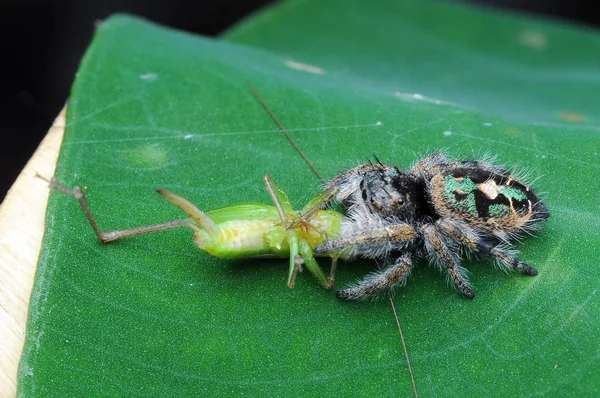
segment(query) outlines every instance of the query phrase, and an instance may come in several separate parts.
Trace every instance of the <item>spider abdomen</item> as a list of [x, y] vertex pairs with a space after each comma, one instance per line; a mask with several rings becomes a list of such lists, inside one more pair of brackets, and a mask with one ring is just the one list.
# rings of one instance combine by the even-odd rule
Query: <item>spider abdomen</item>
[[467, 223], [477, 228], [488, 231], [501, 238], [518, 233], [537, 221], [547, 218], [547, 209], [530, 188], [508, 175], [479, 168], [455, 168], [437, 174], [430, 180], [430, 200], [435, 209], [441, 217], [450, 217]]

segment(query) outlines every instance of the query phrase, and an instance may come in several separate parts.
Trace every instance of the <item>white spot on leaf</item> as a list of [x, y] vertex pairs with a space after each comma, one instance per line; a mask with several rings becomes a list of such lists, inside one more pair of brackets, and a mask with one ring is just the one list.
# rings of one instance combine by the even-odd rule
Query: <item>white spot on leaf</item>
[[139, 77], [143, 80], [150, 81], [154, 81], [159, 76], [155, 73], [148, 73], [144, 74], [141, 74]]
[[309, 73], [318, 74], [323, 74], [326, 72], [323, 68], [316, 66], [299, 62], [291, 60], [285, 60], [285, 65], [293, 69], [304, 71]]
[[394, 95], [400, 99], [406, 101], [421, 101], [438, 105], [442, 104], [449, 105], [458, 105], [450, 101], [441, 100], [436, 98], [428, 97], [418, 93], [411, 93], [395, 92]]
[[548, 44], [547, 37], [543, 32], [536, 30], [524, 30], [519, 33], [518, 38], [519, 43], [524, 46], [537, 50], [542, 50], [547, 48]]

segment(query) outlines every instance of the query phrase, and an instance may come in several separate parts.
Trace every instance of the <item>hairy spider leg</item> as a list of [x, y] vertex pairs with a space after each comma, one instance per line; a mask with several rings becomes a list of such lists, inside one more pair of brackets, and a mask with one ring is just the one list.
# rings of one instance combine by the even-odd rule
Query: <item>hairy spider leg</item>
[[511, 268], [519, 271], [525, 275], [534, 276], [538, 274], [537, 270], [529, 265], [516, 259], [511, 253], [498, 247], [498, 246], [482, 240], [473, 232], [442, 217], [436, 223], [436, 227], [447, 234], [458, 242], [472, 249], [494, 258], [503, 269]]
[[466, 274], [466, 270], [460, 265], [451, 251], [445, 243], [441, 234], [432, 224], [426, 224], [421, 229], [428, 253], [436, 264], [446, 271], [450, 279], [462, 295], [468, 298], [473, 298], [476, 296], [471, 289]]
[[336, 297], [348, 300], [377, 296], [396, 286], [403, 285], [409, 276], [413, 266], [410, 256], [405, 254], [399, 257], [393, 264], [378, 272], [371, 273], [365, 278], [354, 285], [344, 289], [336, 291]]
[[487, 242], [482, 242], [478, 246], [482, 252], [486, 253], [495, 258], [501, 263], [508, 264], [513, 268], [520, 271], [522, 274], [530, 276], [535, 276], [539, 273], [536, 269], [527, 264], [520, 261], [514, 257], [511, 253], [496, 246], [491, 245]]
[[[299, 228], [300, 224], [306, 222], [305, 219], [294, 214], [293, 208], [286, 193], [278, 187], [276, 183], [271, 179], [269, 175], [264, 175], [264, 181], [267, 189], [278, 211], [282, 224], [288, 235], [287, 239], [290, 247], [290, 263], [287, 283], [289, 287], [294, 287], [296, 274], [302, 271], [302, 264], [312, 273], [322, 286], [329, 289], [333, 284], [332, 280], [325, 275], [313, 255], [313, 250], [310, 244], [303, 236]], [[314, 210], [311, 208], [305, 214], [314, 214]], [[316, 206], [320, 205], [321, 201], [317, 201]]]
[[[407, 224], [394, 224], [389, 226], [375, 228], [339, 238], [327, 240], [315, 248], [316, 253], [352, 252], [362, 246], [370, 249], [370, 253], [373, 258], [380, 257], [382, 252], [387, 252], [390, 248], [390, 242], [394, 242], [397, 246], [415, 239], [416, 233], [413, 227]], [[386, 289], [404, 283], [412, 268], [412, 263], [409, 256], [400, 256], [397, 261], [382, 271], [371, 274], [351, 287], [335, 292], [339, 298], [350, 299], [356, 299], [371, 294], [377, 294], [382, 292]]]
[[160, 231], [183, 227], [189, 227], [192, 221], [188, 218], [171, 221], [163, 223], [137, 227], [128, 229], [109, 231], [102, 231], [99, 226], [88, 205], [84, 192], [77, 186], [69, 188], [60, 184], [54, 177], [49, 180], [36, 173], [37, 177], [47, 182], [50, 188], [77, 199], [88, 221], [95, 233], [98, 239], [103, 243], [107, 243], [129, 237], [147, 233]]
[[416, 232], [414, 228], [407, 224], [400, 223], [371, 229], [364, 230], [359, 233], [325, 241], [315, 249], [315, 253], [327, 253], [338, 252], [363, 247], [373, 248], [374, 255], [369, 257], [380, 257], [381, 252], [386, 249], [378, 249], [383, 246], [389, 246], [391, 242], [400, 243], [409, 241], [415, 238]]

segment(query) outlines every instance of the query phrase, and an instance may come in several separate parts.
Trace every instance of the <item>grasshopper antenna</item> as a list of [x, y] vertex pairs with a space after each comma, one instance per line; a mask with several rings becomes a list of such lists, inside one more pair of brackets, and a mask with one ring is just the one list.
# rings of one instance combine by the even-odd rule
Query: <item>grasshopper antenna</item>
[[249, 81], [247, 81], [248, 86], [256, 98], [268, 113], [280, 129], [285, 135], [288, 140], [294, 147], [298, 152], [314, 173], [321, 181], [321, 182], [325, 183], [326, 181], [309, 159], [306, 156], [276, 116], [271, 110], [263, 99], [257, 91]]
[[[324, 178], [306, 156], [276, 116], [271, 110], [251, 83], [247, 80], [247, 84], [254, 95], [288, 139], [288, 140], [294, 147], [319, 179], [324, 183], [326, 182]], [[400, 322], [391, 293], [388, 290], [388, 295], [399, 333], [411, 380], [414, 396], [416, 398], [418, 398], [417, 390], [413, 372], [407, 349]], [[381, 161], [375, 156], [377, 162], [381, 164]]]
[[408, 353], [407, 348], [403, 334], [399, 319], [393, 299], [392, 295], [390, 291], [388, 291], [388, 295], [396, 322], [399, 332], [400, 338], [403, 348], [404, 353], [407, 363], [408, 370], [410, 375], [414, 396], [416, 398], [418, 398], [418, 394], [415, 381], [414, 375]]

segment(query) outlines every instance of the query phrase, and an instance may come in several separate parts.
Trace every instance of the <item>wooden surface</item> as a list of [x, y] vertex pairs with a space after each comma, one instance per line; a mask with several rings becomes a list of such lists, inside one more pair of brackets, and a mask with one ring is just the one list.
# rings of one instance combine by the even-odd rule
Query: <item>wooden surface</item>
[[49, 190], [46, 183], [35, 177], [36, 172], [46, 177], [53, 177], [65, 126], [66, 105], [54, 122], [48, 133], [11, 188], [0, 208], [0, 367], [0, 397], [14, 397], [16, 393], [17, 370], [24, 342], [28, 306], [44, 229], [44, 223]]

